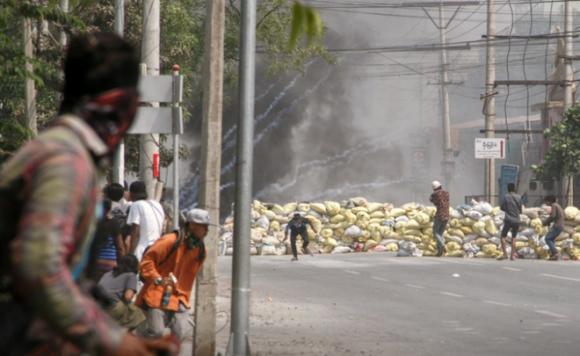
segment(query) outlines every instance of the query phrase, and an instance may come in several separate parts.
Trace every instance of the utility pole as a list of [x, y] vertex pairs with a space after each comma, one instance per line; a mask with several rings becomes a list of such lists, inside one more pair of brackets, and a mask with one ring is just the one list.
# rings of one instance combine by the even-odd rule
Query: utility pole
[[209, 212], [210, 220], [214, 225], [210, 225], [205, 241], [207, 247], [207, 257], [200, 272], [196, 278], [195, 323], [193, 355], [202, 356], [215, 356], [216, 342], [216, 315], [218, 238], [219, 232], [222, 129], [224, 48], [225, 0], [206, 0], [207, 9], [203, 73], [202, 143], [201, 168], [200, 206], [204, 208]]
[[[448, 49], [446, 32], [452, 22], [455, 18], [462, 6], [479, 5], [480, 1], [441, 1], [437, 2], [406, 2], [394, 7], [412, 8], [420, 7], [431, 21], [434, 26], [440, 31], [440, 75], [441, 97], [440, 101], [441, 109], [441, 119], [443, 135], [442, 146], [443, 155], [441, 163], [442, 172], [444, 179], [444, 185], [449, 189], [451, 189], [454, 172], [453, 149], [451, 143], [451, 132], [448, 87], [450, 85], [463, 84], [456, 82], [449, 81], [448, 71], [447, 52]], [[443, 10], [445, 7], [455, 7], [455, 11], [447, 21]], [[427, 9], [435, 7], [438, 7], [438, 20], [433, 18]]]
[[234, 246], [232, 267], [232, 296], [230, 337], [226, 355], [231, 356], [250, 356], [249, 332], [250, 288], [250, 271], [251, 267], [250, 252], [251, 218], [252, 185], [253, 181], [253, 160], [255, 77], [256, 23], [256, 0], [241, 0], [241, 13], [239, 79], [239, 114], [237, 138], [236, 191], [234, 223]]
[[[495, 7], [495, 0], [487, 0], [487, 19], [486, 42], [486, 76], [484, 100], [485, 130], [485, 138], [494, 138], [496, 110], [495, 103], [495, 80], [496, 76], [495, 67], [495, 44], [494, 44], [496, 32]], [[489, 203], [494, 204], [496, 190], [495, 177], [495, 159], [486, 159], [484, 170], [484, 195]]]
[[[572, 94], [573, 78], [574, 75], [572, 67], [572, 61], [573, 51], [572, 53], [573, 36], [572, 11], [571, 0], [566, 0], [564, 10], [565, 51], [565, 73], [564, 96], [564, 106], [563, 111], [566, 112], [573, 104], [574, 99]], [[570, 174], [567, 178], [567, 205], [570, 206], [574, 205], [574, 176]]]
[[32, 23], [31, 19], [25, 17], [23, 20], [23, 42], [24, 46], [26, 78], [25, 79], [25, 104], [26, 106], [24, 126], [31, 130], [34, 135], [38, 134], [37, 125], [36, 98], [37, 93], [32, 75], [34, 70], [32, 60], [34, 56], [32, 38]]
[[[141, 54], [141, 61], [145, 64], [148, 75], [159, 75], [160, 63], [159, 55], [160, 41], [160, 4], [159, 0], [143, 0], [143, 34]], [[153, 156], [159, 152], [159, 134], [146, 134], [140, 136], [139, 175], [141, 179], [145, 182], [148, 196], [153, 198], [155, 189], [155, 183], [152, 172], [153, 164]]]
[[442, 48], [440, 54], [440, 64], [441, 106], [441, 110], [443, 133], [443, 157], [442, 166], [446, 189], [451, 189], [451, 185], [453, 176], [453, 167], [454, 169], [453, 154], [451, 143], [450, 121], [449, 112], [449, 99], [447, 85], [449, 84], [448, 73], [447, 52], [445, 48], [447, 42], [446, 31], [449, 24], [445, 25], [445, 18], [442, 5], [439, 5], [439, 19], [440, 41]]
[[[122, 185], [124, 184], [124, 176], [125, 164], [124, 160], [125, 150], [124, 140], [121, 140], [114, 157], [113, 168], [113, 182], [118, 183]], [[124, 37], [124, 0], [115, 0], [115, 21], [114, 23], [115, 31], [119, 36]]]

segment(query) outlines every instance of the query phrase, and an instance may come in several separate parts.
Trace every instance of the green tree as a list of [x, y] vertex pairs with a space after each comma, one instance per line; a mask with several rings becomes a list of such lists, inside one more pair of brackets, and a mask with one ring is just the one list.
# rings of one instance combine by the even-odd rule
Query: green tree
[[580, 105], [576, 105], [567, 110], [564, 114], [563, 120], [545, 131], [545, 136], [549, 139], [550, 143], [549, 149], [545, 156], [544, 161], [541, 165], [532, 166], [539, 178], [546, 179], [562, 179], [580, 174]]
[[[0, 6], [0, 59], [4, 65], [0, 67], [0, 112], [3, 130], [13, 127], [16, 133], [22, 131], [21, 123], [24, 116], [24, 78], [33, 76], [38, 92], [37, 109], [40, 129], [54, 117], [58, 106], [61, 85], [60, 64], [64, 50], [56, 39], [60, 30], [70, 33], [89, 30], [114, 31], [114, 1], [71, 0], [68, 15], [61, 12], [57, 0], [4, 0]], [[322, 32], [321, 24], [310, 8], [288, 0], [265, 0], [258, 3], [257, 39], [260, 49], [264, 54], [271, 73], [300, 70], [308, 59], [319, 56], [332, 60], [317, 39]], [[200, 112], [202, 97], [201, 84], [206, 9], [204, 0], [183, 0], [165, 1], [161, 0], [161, 73], [170, 73], [173, 64], [179, 64], [183, 75], [187, 78], [184, 96], [186, 120]], [[237, 85], [240, 12], [235, 1], [230, 0], [226, 7], [225, 58], [225, 93], [234, 93]], [[34, 73], [26, 73], [24, 68], [25, 60], [22, 49], [21, 20], [25, 17], [32, 18], [38, 30], [44, 20], [48, 25], [47, 31], [38, 31], [34, 43], [35, 48]], [[142, 1], [125, 1], [125, 37], [138, 48], [140, 47], [142, 19]], [[5, 153], [0, 158], [0, 162], [31, 136], [24, 134], [6, 135], [0, 141], [0, 150]], [[128, 171], [137, 172], [138, 147], [136, 137], [129, 137], [127, 141], [126, 159]], [[171, 162], [171, 151], [161, 148], [161, 166], [168, 166]], [[301, 32], [306, 33], [308, 41], [299, 42]], [[315, 31], [310, 24], [314, 23], [318, 26]], [[297, 12], [297, 5], [301, 10]], [[230, 102], [226, 96], [226, 103]]]

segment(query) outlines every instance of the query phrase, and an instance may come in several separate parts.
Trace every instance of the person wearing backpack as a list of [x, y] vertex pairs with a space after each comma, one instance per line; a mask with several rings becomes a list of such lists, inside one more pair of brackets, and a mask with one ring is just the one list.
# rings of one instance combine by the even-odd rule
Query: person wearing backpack
[[503, 198], [501, 204], [501, 210], [505, 212], [504, 225], [501, 232], [501, 247], [504, 254], [496, 259], [503, 260], [508, 258], [506, 246], [506, 241], [508, 232], [511, 231], [511, 251], [510, 260], [514, 260], [517, 256], [516, 245], [516, 239], [520, 224], [520, 215], [522, 212], [522, 199], [515, 191], [515, 183], [509, 183], [507, 187], [508, 193]]
[[104, 218], [98, 222], [93, 242], [91, 246], [89, 261], [87, 265], [87, 277], [96, 282], [99, 281], [102, 275], [116, 267], [118, 262], [126, 253], [126, 249], [121, 230], [122, 225], [124, 221], [118, 219], [113, 216], [111, 210], [112, 202], [108, 199], [104, 199], [102, 203]]
[[127, 222], [131, 227], [131, 235], [127, 252], [133, 254], [141, 261], [145, 249], [154, 243], [162, 235], [165, 216], [164, 210], [160, 203], [152, 199], [148, 199], [145, 183], [141, 181], [135, 181], [130, 186], [130, 193], [132, 204], [127, 217]]
[[206, 257], [204, 238], [207, 234], [210, 221], [208, 211], [200, 209], [192, 209], [186, 213], [184, 226], [182, 230], [167, 234], [162, 237], [147, 249], [140, 264], [140, 275], [144, 283], [136, 299], [136, 304], [145, 310], [147, 326], [143, 336], [152, 337], [158, 337], [162, 335], [165, 327], [169, 327], [174, 335], [181, 341], [191, 334], [190, 313], [190, 296], [195, 278]]

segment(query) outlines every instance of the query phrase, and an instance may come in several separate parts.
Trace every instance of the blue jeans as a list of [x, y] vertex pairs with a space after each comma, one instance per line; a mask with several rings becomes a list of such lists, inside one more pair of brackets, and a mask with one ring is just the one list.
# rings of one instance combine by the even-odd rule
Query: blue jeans
[[434, 238], [436, 239], [438, 250], [439, 251], [443, 250], [445, 246], [445, 241], [443, 235], [448, 222], [447, 220], [443, 220], [436, 218], [434, 220], [433, 227], [432, 229]]
[[553, 256], [557, 254], [558, 252], [555, 245], [555, 240], [560, 234], [563, 230], [563, 227], [553, 226], [546, 235], [545, 238], [546, 243], [548, 246], [550, 250], [551, 255]]

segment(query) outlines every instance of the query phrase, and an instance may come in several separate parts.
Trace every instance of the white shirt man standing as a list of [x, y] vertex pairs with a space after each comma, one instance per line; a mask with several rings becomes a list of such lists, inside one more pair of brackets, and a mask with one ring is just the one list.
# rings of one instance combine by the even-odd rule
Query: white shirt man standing
[[134, 254], [140, 262], [146, 248], [153, 244], [162, 235], [165, 216], [164, 211], [160, 203], [147, 197], [145, 183], [141, 181], [135, 181], [130, 186], [130, 196], [133, 203], [130, 208], [127, 220], [127, 224], [131, 225], [131, 235], [128, 252]]

